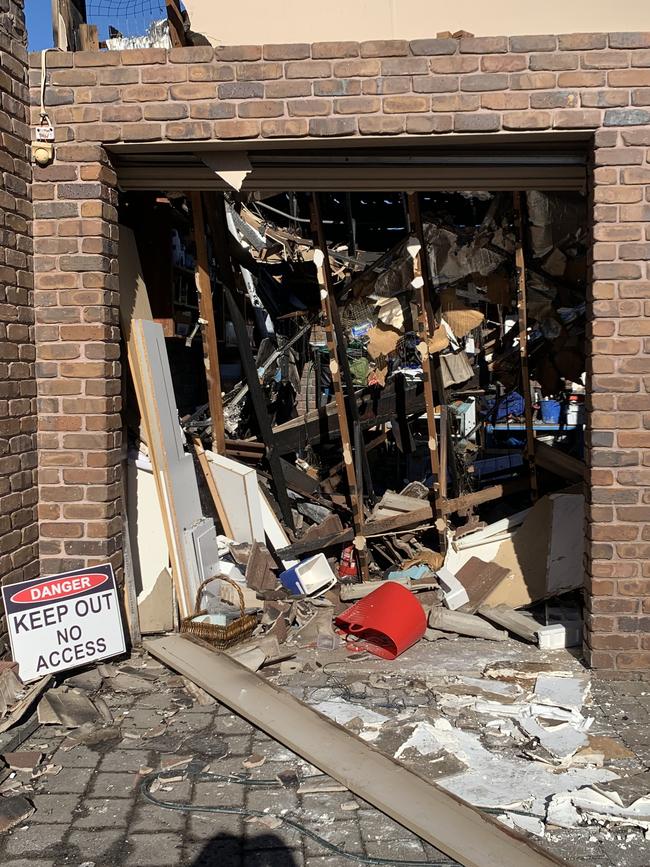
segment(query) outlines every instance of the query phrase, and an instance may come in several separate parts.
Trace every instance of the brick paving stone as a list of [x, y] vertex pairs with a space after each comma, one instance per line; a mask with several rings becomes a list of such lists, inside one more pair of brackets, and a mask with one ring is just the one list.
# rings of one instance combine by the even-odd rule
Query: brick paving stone
[[90, 789], [90, 795], [94, 798], [100, 797], [119, 798], [131, 798], [139, 785], [140, 778], [136, 774], [130, 773], [113, 773], [99, 771], [93, 780]]
[[246, 796], [246, 805], [249, 809], [264, 811], [270, 808], [272, 813], [278, 813], [283, 810], [295, 810], [298, 805], [298, 798], [295, 792], [289, 789], [275, 789], [268, 791], [262, 788], [257, 789], [253, 788], [248, 788]]
[[[12, 831], [6, 841], [4, 851], [5, 856], [22, 856], [30, 854], [37, 856], [43, 854], [44, 848], [48, 855], [51, 847], [61, 842], [68, 829], [65, 824], [42, 824], [34, 822], [27, 827], [22, 826]], [[3, 858], [3, 867], [5, 862]]]
[[246, 831], [243, 815], [209, 814], [193, 813], [188, 815], [187, 830], [187, 836], [195, 841], [204, 841], [214, 838], [225, 840], [232, 838], [237, 839], [242, 847]]
[[67, 769], [76, 767], [95, 768], [99, 763], [101, 759], [101, 755], [97, 752], [83, 746], [77, 746], [70, 750], [64, 750], [60, 747], [54, 752], [52, 762]]
[[246, 867], [301, 867], [304, 862], [303, 855], [300, 849], [278, 848], [270, 847], [252, 851], [245, 852], [244, 862]]
[[52, 794], [39, 794], [30, 798], [35, 806], [37, 813], [37, 819], [39, 823], [51, 823], [56, 824], [61, 823], [70, 824], [74, 817], [79, 804], [81, 795], [77, 794], [64, 795], [57, 793]]
[[118, 750], [116, 749], [109, 752], [101, 758], [99, 767], [102, 772], [124, 772], [137, 773], [141, 767], [150, 766], [151, 751], [146, 749], [134, 750]]
[[119, 828], [125, 828], [130, 814], [133, 809], [133, 805], [130, 799], [122, 798], [86, 798], [82, 805], [86, 815], [80, 816], [74, 820], [74, 828], [100, 828], [104, 827]]
[[245, 787], [237, 784], [210, 782], [199, 782], [194, 783], [194, 788], [192, 796], [192, 804], [199, 806], [241, 807], [244, 805], [247, 793]]
[[244, 867], [243, 850], [240, 838], [226, 833], [222, 835], [217, 833], [214, 836], [206, 839], [186, 841], [183, 850], [183, 863], [194, 867], [216, 867], [216, 865], [223, 865], [223, 867]]
[[127, 841], [129, 853], [122, 863], [131, 867], [172, 867], [181, 863], [182, 855], [182, 841], [178, 834], [159, 833], [161, 834], [130, 834]]
[[43, 779], [43, 785], [50, 792], [60, 794], [84, 793], [95, 772], [94, 768], [90, 767], [67, 767], [64, 765], [59, 773], [55, 776], [50, 777], [46, 776]]
[[166, 809], [144, 802], [137, 805], [129, 826], [129, 833], [183, 832], [187, 816], [183, 813]]
[[[66, 854], [70, 848], [75, 847], [79, 854], [79, 862], [91, 861], [96, 862], [106, 857], [111, 849], [116, 849], [115, 854], [121, 857], [125, 832], [123, 828], [107, 830], [73, 830], [65, 842]], [[114, 863], [120, 863], [119, 859]]]
[[47, 861], [39, 859], [37, 862], [30, 858], [31, 859], [18, 859], [2, 860], [3, 867], [54, 867], [54, 861], [48, 860]]
[[[365, 845], [361, 837], [359, 823], [355, 821], [342, 821], [338, 820], [329, 824], [321, 825], [317, 823], [305, 823], [309, 829], [317, 833], [329, 842], [350, 853], [361, 854], [365, 853]], [[321, 844], [306, 836], [304, 843], [305, 854], [309, 857], [313, 855], [321, 856], [327, 852]]]

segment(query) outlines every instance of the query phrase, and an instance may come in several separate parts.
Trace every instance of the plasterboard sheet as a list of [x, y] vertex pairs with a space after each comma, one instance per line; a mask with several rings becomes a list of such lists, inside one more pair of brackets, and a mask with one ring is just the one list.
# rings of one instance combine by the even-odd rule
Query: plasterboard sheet
[[207, 450], [209, 467], [222, 503], [227, 514], [234, 540], [241, 543], [265, 542], [263, 508], [259, 491], [256, 471], [228, 457]]

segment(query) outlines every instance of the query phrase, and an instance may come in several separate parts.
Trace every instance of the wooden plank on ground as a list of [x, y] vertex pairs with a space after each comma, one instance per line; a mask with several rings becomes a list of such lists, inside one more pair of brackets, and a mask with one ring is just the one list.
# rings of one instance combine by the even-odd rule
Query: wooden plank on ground
[[484, 605], [479, 608], [479, 614], [483, 617], [530, 643], [537, 644], [537, 631], [540, 625], [531, 616], [515, 610], [509, 606], [504, 604], [493, 607]]

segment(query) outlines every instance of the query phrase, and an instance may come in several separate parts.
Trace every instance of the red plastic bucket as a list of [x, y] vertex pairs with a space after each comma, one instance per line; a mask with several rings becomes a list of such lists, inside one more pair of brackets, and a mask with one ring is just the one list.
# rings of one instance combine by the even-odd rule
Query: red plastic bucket
[[357, 647], [387, 659], [394, 659], [422, 638], [426, 630], [427, 620], [425, 612], [417, 598], [412, 592], [396, 582], [388, 581], [335, 618], [335, 625], [344, 633], [351, 637], [358, 638]]

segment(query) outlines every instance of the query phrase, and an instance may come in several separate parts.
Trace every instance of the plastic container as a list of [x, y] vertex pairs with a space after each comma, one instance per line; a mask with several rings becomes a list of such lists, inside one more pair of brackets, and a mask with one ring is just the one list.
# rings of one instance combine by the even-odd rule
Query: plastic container
[[320, 553], [303, 561], [279, 574], [279, 581], [295, 595], [318, 596], [323, 594], [335, 584], [337, 580], [324, 554]]
[[561, 404], [559, 401], [552, 399], [542, 399], [540, 402], [541, 415], [543, 423], [548, 424], [559, 424], [561, 413]]
[[566, 424], [569, 426], [579, 425], [584, 423], [584, 408], [585, 410], [584, 400], [578, 395], [571, 395], [569, 398], [569, 402], [566, 408]]
[[396, 582], [388, 581], [335, 618], [335, 625], [342, 632], [357, 639], [358, 650], [366, 650], [385, 659], [393, 660], [423, 637], [427, 626], [426, 614], [415, 594]]

